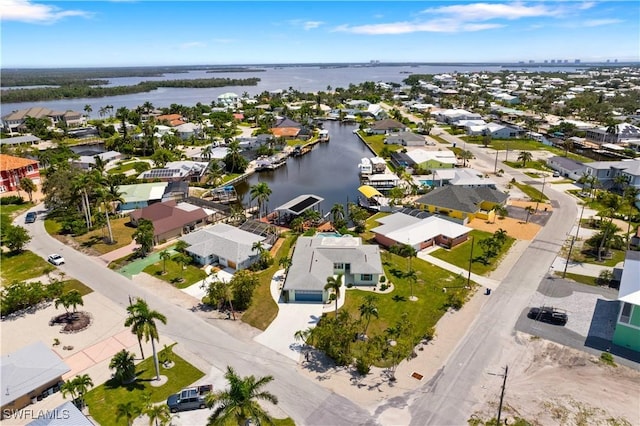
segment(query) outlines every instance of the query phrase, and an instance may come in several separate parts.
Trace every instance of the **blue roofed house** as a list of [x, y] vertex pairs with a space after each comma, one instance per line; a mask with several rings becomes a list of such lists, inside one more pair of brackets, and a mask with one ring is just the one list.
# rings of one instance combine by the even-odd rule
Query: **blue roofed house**
[[151, 204], [162, 201], [168, 182], [155, 182], [151, 183], [145, 183], [130, 185], [122, 185], [118, 187], [123, 201], [118, 207], [118, 211], [125, 212], [146, 207]]
[[328, 302], [328, 293], [324, 288], [327, 282], [327, 278], [342, 273], [344, 276], [343, 285], [351, 284], [361, 286], [376, 286], [384, 273], [380, 257], [380, 248], [376, 245], [363, 245], [361, 238], [346, 235], [341, 237], [333, 237], [319, 236], [298, 238], [292, 258], [292, 263], [287, 273], [283, 289], [285, 300], [292, 302]]
[[619, 290], [618, 299], [620, 303], [620, 309], [613, 338], [613, 343], [619, 346], [640, 352], [640, 251], [627, 251], [623, 267]]
[[259, 254], [254, 248], [254, 244], [262, 243], [264, 249], [269, 249], [270, 245], [265, 243], [266, 237], [248, 232], [224, 223], [219, 223], [214, 225], [183, 236], [179, 239], [190, 245], [184, 250], [200, 265], [216, 264], [237, 270], [246, 269], [259, 259]]

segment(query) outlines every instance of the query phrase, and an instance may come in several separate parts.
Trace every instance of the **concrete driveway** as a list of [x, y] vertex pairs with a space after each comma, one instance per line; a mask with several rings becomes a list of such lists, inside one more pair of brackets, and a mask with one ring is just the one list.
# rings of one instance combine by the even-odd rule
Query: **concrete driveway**
[[[285, 304], [280, 296], [280, 287], [284, 282], [284, 270], [278, 270], [274, 276], [271, 283], [271, 295], [278, 304], [278, 315], [264, 332], [254, 338], [254, 340], [276, 351], [297, 362], [299, 361], [302, 354], [303, 346], [302, 342], [296, 342], [293, 335], [299, 330], [303, 330], [315, 326], [324, 312], [327, 312], [335, 309], [335, 303], [327, 304], [294, 302]], [[341, 291], [341, 296], [338, 300], [339, 308], [344, 302], [345, 287]]]

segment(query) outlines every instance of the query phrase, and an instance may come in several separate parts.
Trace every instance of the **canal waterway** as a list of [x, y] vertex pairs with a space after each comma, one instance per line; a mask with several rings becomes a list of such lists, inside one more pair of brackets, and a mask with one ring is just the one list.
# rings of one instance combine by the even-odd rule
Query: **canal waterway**
[[323, 214], [328, 213], [334, 204], [339, 203], [345, 205], [349, 202], [357, 202], [359, 182], [358, 165], [362, 157], [370, 157], [375, 156], [368, 147], [353, 131], [357, 127], [333, 121], [325, 121], [323, 127], [329, 131], [330, 142], [317, 144], [309, 153], [299, 157], [289, 157], [285, 166], [272, 171], [255, 173], [245, 181], [236, 185], [236, 190], [243, 201], [243, 205], [248, 206], [250, 201], [250, 187], [260, 182], [266, 182], [272, 191], [268, 204], [269, 212], [299, 195], [312, 194], [325, 198], [319, 207]]

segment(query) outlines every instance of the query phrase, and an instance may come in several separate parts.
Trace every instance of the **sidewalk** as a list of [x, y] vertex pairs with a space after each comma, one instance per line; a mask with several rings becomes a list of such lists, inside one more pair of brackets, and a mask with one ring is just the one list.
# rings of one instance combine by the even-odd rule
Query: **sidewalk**
[[[603, 270], [607, 270], [611, 271], [614, 267], [598, 265], [594, 264], [571, 261], [567, 266], [567, 272], [569, 273], [586, 276], [597, 277]], [[552, 265], [553, 269], [558, 272], [563, 272], [566, 264], [566, 259], [561, 257], [556, 257]], [[615, 266], [618, 267], [622, 267], [622, 262]]]

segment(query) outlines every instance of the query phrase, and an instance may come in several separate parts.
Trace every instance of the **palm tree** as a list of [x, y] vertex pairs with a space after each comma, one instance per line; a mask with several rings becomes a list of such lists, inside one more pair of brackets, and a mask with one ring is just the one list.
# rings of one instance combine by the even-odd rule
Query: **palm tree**
[[77, 398], [77, 392], [78, 390], [76, 385], [73, 380], [67, 380], [60, 386], [60, 390], [63, 398], [66, 398], [67, 395], [70, 395], [72, 399], [72, 402], [76, 403], [75, 402]]
[[255, 241], [252, 246], [251, 251], [260, 254], [265, 250], [264, 245], [261, 241]]
[[98, 196], [105, 209], [105, 215], [109, 236], [109, 245], [114, 243], [112, 230], [109, 217], [109, 212], [113, 209], [114, 203], [118, 202], [121, 203], [124, 201], [122, 197], [122, 192], [119, 191], [119, 187], [112, 178], [107, 178], [104, 182], [104, 186], [98, 190]]
[[159, 338], [156, 320], [166, 324], [167, 321], [164, 315], [156, 311], [150, 309], [145, 299], [137, 298], [135, 303], [127, 308], [129, 316], [125, 322], [126, 327], [132, 326], [132, 332], [138, 336], [144, 337], [146, 342], [151, 341], [156, 374], [156, 380], [160, 379], [159, 363], [156, 351], [155, 343]]
[[332, 216], [333, 225], [335, 229], [339, 229], [345, 226], [346, 224], [344, 206], [340, 203], [335, 203], [332, 207], [330, 212]]
[[237, 375], [233, 368], [228, 366], [225, 376], [230, 386], [228, 390], [207, 394], [206, 399], [207, 407], [211, 408], [216, 407], [213, 413], [209, 418], [208, 425], [223, 425], [229, 422], [244, 426], [250, 420], [255, 420], [259, 424], [273, 424], [273, 420], [257, 401], [261, 400], [276, 404], [279, 402], [276, 396], [267, 391], [261, 389], [273, 380], [273, 376], [266, 376], [258, 378], [252, 375], [243, 378]]
[[87, 114], [87, 118], [93, 110], [90, 104], [86, 104], [83, 109]]
[[134, 360], [135, 359], [133, 354], [124, 349], [115, 354], [110, 361], [109, 365], [109, 369], [116, 370], [113, 376], [116, 381], [122, 384], [129, 383], [134, 380], [136, 376]]
[[528, 223], [530, 216], [534, 211], [534, 209], [532, 206], [528, 206], [524, 208], [527, 214], [525, 223]]
[[173, 257], [173, 259], [180, 267], [180, 282], [184, 281], [184, 272], [186, 268], [186, 266], [190, 264], [192, 259], [189, 255], [183, 253], [179, 253]]
[[61, 305], [63, 306], [66, 312], [67, 317], [71, 316], [68, 308], [73, 307], [73, 312], [76, 312], [77, 305], [83, 306], [83, 300], [81, 295], [78, 290], [71, 290], [61, 295], [55, 300], [54, 305], [56, 309]]
[[493, 235], [494, 239], [500, 243], [501, 245], [505, 243], [507, 239], [508, 235], [506, 231], [504, 229], [500, 228], [499, 229], [495, 231]]
[[149, 426], [159, 426], [168, 425], [171, 420], [171, 416], [170, 411], [168, 405], [161, 403], [163, 404], [151, 405], [144, 410], [144, 414], [146, 414], [149, 419]]
[[251, 201], [256, 200], [258, 204], [259, 214], [259, 218], [261, 218], [263, 207], [268, 201], [272, 191], [266, 182], [260, 182], [250, 187], [250, 191]]
[[523, 168], [527, 166], [526, 165], [527, 162], [532, 160], [533, 158], [531, 152], [527, 151], [522, 151], [518, 154], [520, 155], [516, 158], [520, 161], [522, 161], [522, 166]]
[[464, 150], [459, 153], [459, 157], [463, 160], [463, 167], [466, 167], [467, 165], [467, 161], [472, 159], [475, 158], [472, 152], [467, 150]]
[[280, 266], [285, 269], [285, 273], [287, 273], [292, 264], [292, 258], [290, 257], [284, 256], [280, 258], [278, 262], [279, 266]]
[[640, 189], [633, 186], [628, 185], [625, 189], [623, 193], [623, 199], [627, 207], [628, 214], [627, 216], [628, 228], [626, 233], [626, 237], [627, 251], [629, 250], [630, 242], [630, 236], [631, 228], [632, 216], [637, 198], [640, 193]]
[[[128, 119], [130, 111], [125, 107], [121, 107], [117, 109], [116, 114], [116, 118], [118, 118], [121, 122], [122, 129], [123, 135], [123, 139], [126, 140], [128, 139], [128, 136], [126, 124], [126, 120]], [[113, 109], [113, 106], [109, 108]]]
[[159, 253], [159, 257], [163, 262], [163, 275], [166, 274], [166, 260], [170, 259], [171, 257], [170, 252], [169, 254], [168, 250], [164, 250]]
[[326, 284], [324, 288], [326, 290], [332, 290], [335, 295], [335, 314], [337, 318], [338, 312], [338, 300], [340, 296], [340, 289], [342, 285], [343, 274], [341, 273], [335, 276], [328, 276]]
[[85, 403], [84, 402], [84, 396], [88, 389], [94, 386], [93, 382], [91, 378], [87, 373], [82, 375], [78, 375], [73, 379], [73, 383], [77, 391], [79, 398], [80, 408], [84, 407]]
[[129, 401], [127, 402], [118, 404], [116, 408], [116, 420], [120, 420], [123, 416], [126, 418], [128, 426], [133, 426], [133, 420], [139, 416], [142, 412], [141, 408], [138, 404], [133, 401]]
[[366, 324], [363, 333], [365, 337], [370, 323], [371, 317], [379, 318], [379, 314], [378, 309], [376, 303], [376, 298], [372, 295], [366, 295], [364, 299], [364, 303], [360, 305], [359, 310], [361, 318], [366, 318]]
[[29, 198], [29, 201], [32, 202], [33, 200], [33, 192], [37, 191], [37, 186], [31, 179], [27, 177], [22, 177], [19, 182], [19, 186], [26, 192]]

